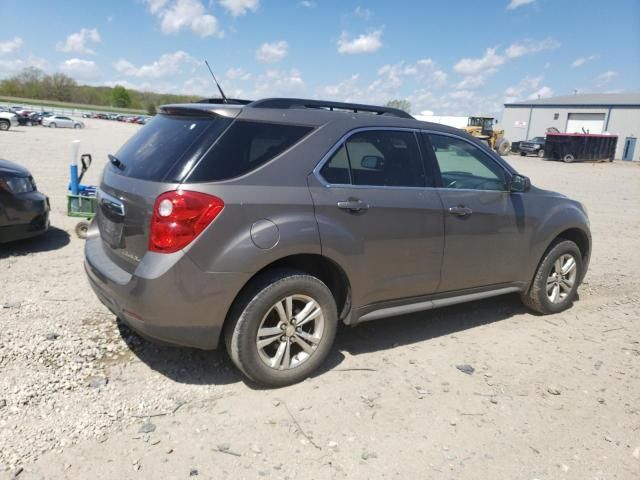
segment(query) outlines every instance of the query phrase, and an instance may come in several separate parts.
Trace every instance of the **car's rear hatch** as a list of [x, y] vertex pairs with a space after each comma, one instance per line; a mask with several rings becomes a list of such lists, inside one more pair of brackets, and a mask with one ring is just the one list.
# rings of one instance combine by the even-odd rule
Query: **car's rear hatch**
[[230, 124], [235, 113], [225, 116], [201, 110], [185, 108], [167, 108], [141, 129], [114, 155], [110, 156], [110, 162], [105, 168], [98, 194], [98, 208], [96, 219], [105, 251], [116, 264], [131, 274], [149, 249], [149, 234], [155, 201], [160, 194], [176, 189], [195, 164]]

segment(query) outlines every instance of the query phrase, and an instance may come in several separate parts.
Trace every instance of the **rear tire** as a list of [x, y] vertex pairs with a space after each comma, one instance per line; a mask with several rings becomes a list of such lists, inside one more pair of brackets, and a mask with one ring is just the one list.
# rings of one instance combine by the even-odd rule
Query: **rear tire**
[[520, 156], [524, 156], [523, 157], [527, 156], [526, 152], [521, 151], [520, 154]]
[[[235, 301], [230, 311], [224, 333], [227, 351], [232, 361], [246, 377], [263, 386], [280, 387], [293, 384], [304, 380], [323, 363], [329, 353], [334, 341], [338, 320], [336, 302], [328, 287], [317, 278], [300, 271], [287, 269], [277, 269], [260, 276], [250, 283]], [[310, 310], [304, 316], [303, 311], [308, 305]], [[307, 317], [314, 318], [304, 322]]]
[[[583, 275], [583, 268], [582, 255], [577, 245], [573, 241], [558, 239], [545, 254], [540, 263], [528, 292], [522, 293], [521, 298], [525, 306], [540, 314], [552, 314], [560, 312], [570, 307], [576, 297], [578, 287]], [[567, 269], [566, 275], [558, 275], [558, 270], [562, 270]]]
[[545, 154], [544, 150], [542, 149], [541, 149], [537, 151], [537, 156], [540, 158], [544, 158]]
[[8, 131], [10, 128], [10, 124], [8, 121], [4, 120], [0, 121], [0, 131]]
[[572, 154], [566, 154], [565, 156], [564, 154], [563, 161], [566, 163], [570, 163], [574, 162], [575, 158]]

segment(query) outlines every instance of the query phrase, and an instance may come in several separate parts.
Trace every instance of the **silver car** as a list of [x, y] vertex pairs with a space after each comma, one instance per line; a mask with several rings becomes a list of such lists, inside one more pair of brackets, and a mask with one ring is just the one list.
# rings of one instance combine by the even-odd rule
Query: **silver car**
[[[96, 296], [122, 321], [144, 335], [165, 342], [213, 350], [222, 339], [233, 362], [249, 378], [264, 385], [280, 386], [303, 380], [322, 364], [332, 346], [339, 322], [349, 325], [510, 293], [518, 293], [527, 307], [544, 315], [570, 308], [588, 268], [592, 237], [584, 206], [562, 195], [537, 188], [486, 145], [462, 131], [442, 125], [417, 121], [405, 112], [383, 107], [299, 99], [266, 99], [247, 104], [207, 103], [166, 106], [110, 159], [98, 188], [98, 213], [89, 229], [85, 250], [85, 267]], [[392, 319], [400, 330], [402, 321]]]
[[84, 123], [66, 116], [60, 115], [51, 115], [53, 116], [44, 117], [42, 120], [42, 125], [46, 127], [55, 128], [76, 128], [74, 129], [84, 128]]

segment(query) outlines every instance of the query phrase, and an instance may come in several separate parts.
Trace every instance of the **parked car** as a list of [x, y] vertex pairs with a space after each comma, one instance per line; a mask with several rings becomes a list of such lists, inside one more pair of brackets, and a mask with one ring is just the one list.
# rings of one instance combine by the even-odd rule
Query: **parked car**
[[19, 124], [18, 119], [16, 114], [10, 111], [0, 111], [0, 131], [5, 131], [9, 130], [13, 126], [18, 126]]
[[331, 349], [339, 320], [347, 325], [516, 292], [530, 309], [546, 315], [568, 309], [587, 270], [592, 246], [586, 210], [578, 201], [536, 187], [485, 144], [458, 129], [415, 120], [405, 112], [390, 108], [302, 99], [264, 99], [245, 105], [223, 104], [166, 105], [115, 154], [105, 168], [98, 191], [98, 212], [90, 227], [85, 248], [85, 268], [96, 295], [121, 321], [148, 337], [176, 344], [212, 350], [223, 339], [233, 363], [249, 378], [263, 385], [280, 386], [303, 380], [320, 366]]
[[48, 197], [37, 190], [36, 183], [28, 170], [14, 163], [0, 159], [0, 243], [14, 241], [39, 235], [47, 231], [49, 224], [49, 216], [50, 206]]
[[58, 115], [53, 115], [48, 117], [43, 118], [42, 123], [43, 126], [53, 128], [84, 128], [84, 123], [66, 116]]
[[534, 137], [533, 139], [525, 141], [521, 141], [518, 148], [521, 156], [526, 156], [530, 154], [533, 154], [541, 158], [545, 157], [545, 137]]

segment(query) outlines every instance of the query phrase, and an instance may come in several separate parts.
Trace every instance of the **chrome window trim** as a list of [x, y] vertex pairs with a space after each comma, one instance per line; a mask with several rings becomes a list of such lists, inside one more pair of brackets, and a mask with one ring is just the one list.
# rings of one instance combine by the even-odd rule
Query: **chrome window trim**
[[[453, 191], [513, 193], [508, 190], [461, 189], [431, 186], [426, 186], [422, 187], [408, 186], [359, 185], [336, 183], [328, 183], [320, 173], [320, 171], [338, 149], [352, 136], [358, 133], [369, 131], [404, 131], [408, 132], [440, 135], [451, 137], [465, 142], [481, 151], [484, 150], [468, 139], [456, 134], [429, 129], [419, 128], [397, 127], [359, 127], [348, 132], [341, 137], [329, 150], [321, 159], [312, 172], [321, 185], [328, 188], [346, 188], [365, 189], [378, 188], [395, 190], [399, 189], [406, 190], [449, 190]], [[514, 174], [499, 162], [488, 152], [483, 152], [489, 159], [500, 167], [506, 173], [506, 179], [510, 179]], [[427, 152], [421, 152], [423, 158]]]
[[[374, 188], [395, 189], [404, 189], [423, 190], [426, 188], [435, 188], [433, 187], [410, 187], [396, 186], [370, 185], [338, 184], [329, 183], [321, 176], [320, 171], [338, 149], [352, 136], [358, 133], [369, 131], [397, 131], [412, 132], [415, 134], [421, 133], [419, 128], [398, 127], [359, 127], [348, 132], [341, 137], [321, 159], [312, 172], [318, 181], [325, 187], [351, 188], [368, 189]], [[417, 146], [420, 148], [419, 141]]]

